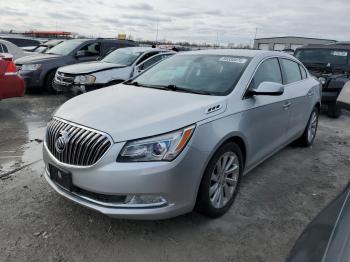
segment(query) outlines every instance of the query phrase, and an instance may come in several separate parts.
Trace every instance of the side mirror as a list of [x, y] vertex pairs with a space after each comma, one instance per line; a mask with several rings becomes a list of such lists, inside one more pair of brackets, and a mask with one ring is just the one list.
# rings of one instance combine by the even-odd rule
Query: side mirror
[[279, 96], [283, 94], [284, 92], [284, 88], [282, 84], [273, 82], [262, 82], [258, 87], [257, 89], [251, 90], [248, 93], [249, 96], [262, 96], [260, 95], [269, 96]]
[[85, 56], [85, 51], [84, 50], [81, 50], [77, 51], [77, 52], [75, 56], [78, 57], [76, 58], [83, 57]]

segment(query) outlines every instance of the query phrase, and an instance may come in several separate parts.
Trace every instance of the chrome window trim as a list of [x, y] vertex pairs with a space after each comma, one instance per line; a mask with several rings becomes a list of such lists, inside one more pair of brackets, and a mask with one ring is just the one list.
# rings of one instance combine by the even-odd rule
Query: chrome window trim
[[[297, 83], [308, 80], [310, 76], [308, 71], [304, 66], [303, 64], [295, 60], [288, 57], [280, 56], [274, 55], [276, 56], [270, 56], [266, 57], [262, 60], [259, 63], [256, 67], [248, 82], [247, 86], [246, 86], [244, 91], [241, 97], [242, 100], [246, 99], [246, 95], [249, 87], [257, 71], [263, 62], [264, 62], [269, 59], [275, 58], [280, 59], [286, 59], [294, 62], [300, 65], [306, 70], [307, 76], [306, 78], [292, 83], [287, 84], [283, 84], [284, 87], [288, 87], [289, 85]], [[281, 73], [283, 74], [282, 69], [282, 67], [281, 69]], [[281, 67], [281, 65], [279, 66]]]

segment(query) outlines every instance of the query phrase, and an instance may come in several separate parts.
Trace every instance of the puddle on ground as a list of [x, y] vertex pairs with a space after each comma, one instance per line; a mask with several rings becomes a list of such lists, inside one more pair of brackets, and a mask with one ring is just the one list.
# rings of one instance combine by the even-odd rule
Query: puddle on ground
[[25, 143], [21, 145], [8, 148], [0, 152], [0, 176], [6, 173], [10, 172], [14, 170], [38, 161], [42, 159], [42, 153], [43, 141], [46, 128], [46, 123], [40, 122], [26, 122], [27, 130], [27, 139]]

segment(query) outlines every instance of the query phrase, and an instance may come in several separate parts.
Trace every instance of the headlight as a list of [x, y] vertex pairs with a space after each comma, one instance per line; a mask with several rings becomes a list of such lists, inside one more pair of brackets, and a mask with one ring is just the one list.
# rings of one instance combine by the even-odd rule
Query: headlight
[[34, 71], [38, 70], [41, 66], [41, 64], [23, 64], [21, 68], [22, 71]]
[[94, 84], [96, 79], [96, 77], [91, 75], [80, 75], [82, 76], [78, 76], [74, 78], [74, 83], [79, 84]]
[[143, 139], [127, 142], [118, 157], [117, 161], [122, 162], [136, 162], [159, 161], [172, 161], [180, 154], [187, 144], [191, 137], [195, 128], [195, 124], [191, 126], [169, 133], [151, 138]]

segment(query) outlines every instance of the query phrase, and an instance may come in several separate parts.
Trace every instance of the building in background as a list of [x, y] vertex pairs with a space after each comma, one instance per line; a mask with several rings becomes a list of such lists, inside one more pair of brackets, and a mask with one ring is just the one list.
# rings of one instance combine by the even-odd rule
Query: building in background
[[280, 37], [262, 38], [258, 38], [254, 40], [254, 49], [267, 50], [273, 50], [277, 51], [288, 50], [295, 50], [300, 47], [305, 45], [312, 44], [330, 44], [338, 42], [336, 40], [322, 39], [313, 38], [301, 37], [290, 36], [286, 36], [284, 37]]

